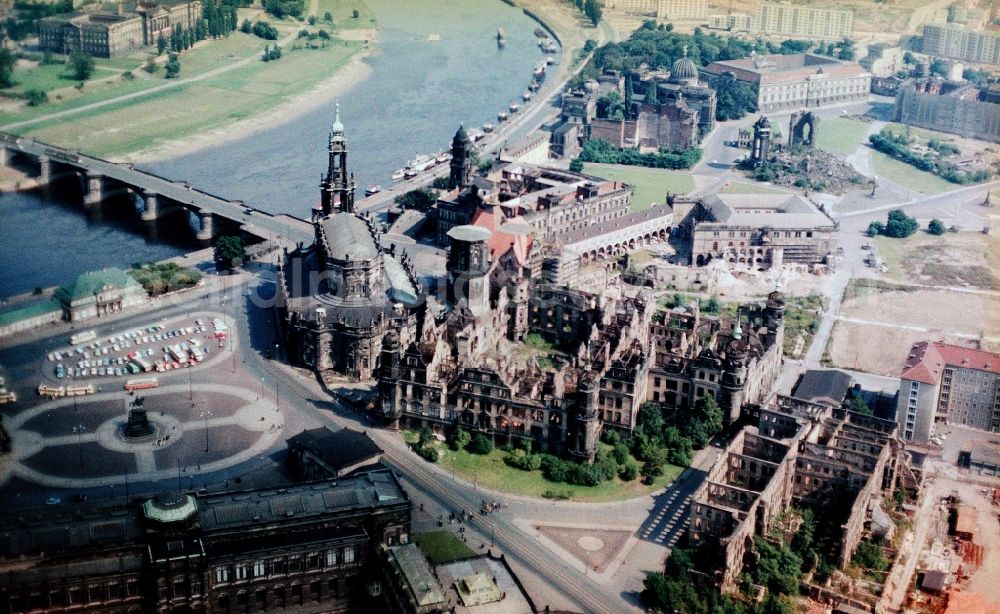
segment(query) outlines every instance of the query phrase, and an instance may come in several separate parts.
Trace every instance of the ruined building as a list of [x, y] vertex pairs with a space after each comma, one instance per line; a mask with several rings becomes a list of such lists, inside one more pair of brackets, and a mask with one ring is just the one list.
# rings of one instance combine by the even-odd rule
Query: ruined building
[[650, 336], [654, 349], [654, 360], [650, 368], [647, 399], [671, 407], [689, 407], [699, 397], [708, 395], [717, 401], [728, 423], [739, 419], [743, 405], [763, 403], [781, 370], [784, 333], [785, 300], [777, 290], [770, 294], [764, 305], [740, 305], [735, 317], [701, 315], [696, 303], [664, 312], [662, 321], [652, 323]]
[[753, 538], [768, 535], [776, 526], [779, 516], [791, 507], [812, 509], [818, 522], [839, 526], [840, 539], [832, 555], [839, 568], [845, 568], [867, 530], [871, 515], [898, 483], [912, 485], [913, 477], [894, 422], [779, 395], [776, 405], [760, 410], [758, 425], [745, 427], [728, 446], [693, 497], [688, 535], [693, 546], [704, 548], [714, 563], [711, 576], [724, 592], [734, 591], [745, 565], [754, 563]]

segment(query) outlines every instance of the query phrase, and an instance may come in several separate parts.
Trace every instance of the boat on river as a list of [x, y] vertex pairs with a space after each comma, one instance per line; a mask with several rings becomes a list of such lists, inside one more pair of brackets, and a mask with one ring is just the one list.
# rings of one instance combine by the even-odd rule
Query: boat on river
[[508, 117], [508, 113], [504, 111], [502, 111], [498, 113], [497, 117], [499, 122], [507, 121]]
[[365, 191], [365, 196], [368, 197], [378, 193], [382, 191], [381, 185], [372, 184], [367, 187]]

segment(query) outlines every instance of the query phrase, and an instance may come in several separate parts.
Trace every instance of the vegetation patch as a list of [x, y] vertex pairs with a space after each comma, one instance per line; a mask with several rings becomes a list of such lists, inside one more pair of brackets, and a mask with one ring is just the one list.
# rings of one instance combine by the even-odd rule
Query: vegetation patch
[[189, 268], [182, 267], [172, 262], [161, 263], [133, 264], [129, 273], [151, 296], [155, 296], [185, 288], [191, 287], [199, 283], [202, 276], [199, 271]]
[[667, 193], [676, 194], [685, 194], [694, 190], [695, 185], [691, 176], [687, 174], [677, 174], [658, 170], [629, 166], [621, 166], [592, 163], [585, 163], [583, 169], [584, 173], [601, 177], [609, 180], [622, 182], [631, 186], [633, 190], [630, 207], [631, 212], [643, 210], [654, 204], [665, 204]]
[[637, 148], [618, 149], [608, 142], [600, 139], [592, 139], [587, 141], [578, 157], [571, 164], [570, 168], [576, 172], [583, 171], [583, 163], [588, 162], [607, 164], [617, 164], [668, 169], [689, 169], [700, 161], [702, 153], [701, 149], [694, 148], [675, 153], [665, 150], [654, 152], [643, 153]]
[[413, 542], [417, 545], [433, 565], [445, 564], [460, 559], [473, 556], [477, 554], [457, 537], [448, 531], [431, 531], [433, 532], [421, 533], [412, 535]]
[[783, 345], [783, 355], [791, 357], [798, 357], [793, 354], [800, 337], [804, 340], [799, 351], [805, 351], [810, 347], [813, 337], [818, 330], [822, 313], [825, 307], [825, 300], [819, 294], [811, 294], [805, 297], [794, 297], [786, 300], [785, 327]]
[[816, 141], [818, 147], [832, 153], [847, 155], [853, 154], [861, 144], [869, 128], [869, 124], [859, 120], [837, 117], [824, 118], [821, 122]]
[[919, 170], [933, 174], [949, 182], [961, 185], [980, 183], [989, 180], [992, 176], [992, 172], [984, 168], [970, 170], [962, 169], [951, 160], [961, 153], [957, 148], [932, 137], [924, 143], [917, 143], [908, 129], [897, 133], [886, 126], [877, 134], [870, 135], [869, 140], [874, 149]]

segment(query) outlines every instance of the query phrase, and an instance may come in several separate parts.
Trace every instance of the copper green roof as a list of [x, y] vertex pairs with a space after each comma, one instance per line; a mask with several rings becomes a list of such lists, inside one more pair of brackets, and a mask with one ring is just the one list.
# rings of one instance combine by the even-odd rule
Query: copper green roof
[[52, 312], [57, 311], [61, 311], [61, 307], [59, 303], [53, 299], [48, 299], [24, 306], [11, 309], [0, 312], [0, 326], [4, 326]]
[[127, 272], [117, 268], [106, 268], [101, 270], [84, 273], [80, 275], [73, 281], [58, 288], [55, 295], [58, 299], [73, 301], [96, 295], [108, 286], [121, 289], [132, 286], [140, 286]]

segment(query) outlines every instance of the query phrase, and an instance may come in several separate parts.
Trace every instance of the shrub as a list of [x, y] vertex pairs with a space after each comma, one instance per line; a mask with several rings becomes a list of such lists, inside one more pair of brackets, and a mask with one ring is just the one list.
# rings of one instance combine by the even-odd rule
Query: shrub
[[277, 30], [267, 22], [257, 21], [252, 28], [252, 33], [260, 38], [267, 40], [277, 40], [279, 35]]
[[868, 236], [873, 237], [877, 236], [883, 233], [885, 228], [884, 224], [878, 221], [874, 221], [870, 223], [866, 232]]
[[453, 450], [458, 450], [466, 448], [469, 444], [471, 440], [471, 435], [464, 429], [460, 427], [456, 427], [452, 432], [448, 438], [448, 445]]
[[324, 13], [323, 20], [328, 22], [332, 22], [333, 21], [333, 17], [331, 12], [328, 11]]
[[572, 491], [568, 490], [561, 490], [555, 491], [551, 490], [547, 490], [543, 492], [542, 496], [547, 499], [560, 500], [569, 500], [572, 496]]
[[939, 236], [945, 233], [946, 229], [942, 221], [936, 218], [934, 218], [929, 222], [928, 227], [928, 233], [935, 236]]
[[640, 470], [639, 466], [635, 461], [629, 460], [620, 467], [618, 475], [624, 481], [633, 481], [639, 476]]
[[884, 235], [894, 238], [906, 238], [914, 234], [919, 228], [919, 224], [915, 218], [909, 216], [901, 209], [895, 209], [889, 212], [887, 221], [884, 230]]
[[562, 482], [566, 481], [568, 467], [568, 463], [557, 457], [548, 454], [544, 454], [541, 459], [540, 468], [545, 478], [554, 482]]
[[246, 34], [251, 34], [253, 29], [251, 22], [245, 18], [240, 25], [240, 31]]
[[439, 457], [437, 449], [428, 445], [427, 447], [421, 447], [417, 448], [417, 454], [426, 460], [433, 463], [438, 461]]
[[36, 89], [30, 89], [25, 92], [25, 98], [28, 106], [38, 106], [47, 102], [48, 98], [46, 92]]
[[486, 455], [492, 452], [494, 446], [490, 439], [480, 432], [473, 438], [469, 447], [469, 451], [476, 454]]
[[540, 468], [542, 459], [539, 455], [530, 453], [520, 449], [514, 449], [504, 458], [504, 462], [509, 466], [525, 471], [534, 471]]

